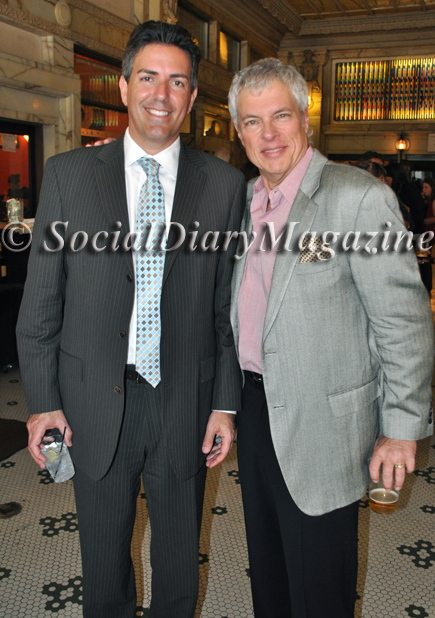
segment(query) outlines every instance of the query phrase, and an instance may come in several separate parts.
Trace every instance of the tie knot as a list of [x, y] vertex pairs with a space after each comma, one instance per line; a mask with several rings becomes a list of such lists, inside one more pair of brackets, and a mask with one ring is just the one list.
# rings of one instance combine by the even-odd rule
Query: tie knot
[[145, 172], [147, 176], [158, 176], [159, 169], [160, 165], [155, 159], [148, 157], [141, 157], [138, 161], [139, 164]]

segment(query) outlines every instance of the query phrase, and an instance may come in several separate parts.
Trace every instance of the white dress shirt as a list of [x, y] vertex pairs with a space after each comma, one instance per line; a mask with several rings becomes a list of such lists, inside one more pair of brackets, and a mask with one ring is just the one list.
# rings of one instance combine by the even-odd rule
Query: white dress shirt
[[[180, 148], [180, 137], [166, 149], [151, 157], [132, 139], [127, 128], [124, 138], [125, 176], [127, 201], [130, 231], [136, 233], [136, 219], [140, 190], [146, 179], [146, 174], [137, 160], [144, 156], [153, 158], [160, 164], [159, 179], [163, 188], [165, 199], [165, 214], [166, 224], [170, 223], [171, 219], [178, 167]], [[135, 294], [133, 309], [129, 329], [129, 344], [127, 364], [135, 364], [136, 358], [137, 303]], [[136, 267], [136, 252], [133, 252], [133, 267], [135, 273]]]

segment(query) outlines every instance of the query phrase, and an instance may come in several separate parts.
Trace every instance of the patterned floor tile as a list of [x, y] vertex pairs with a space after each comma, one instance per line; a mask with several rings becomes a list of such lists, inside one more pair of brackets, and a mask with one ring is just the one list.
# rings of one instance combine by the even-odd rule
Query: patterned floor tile
[[[61, 484], [53, 483], [47, 473], [37, 468], [27, 451], [22, 450], [0, 464], [0, 494], [2, 503], [14, 501], [22, 504], [22, 512], [14, 518], [0, 521], [0, 593], [2, 618], [82, 618], [81, 579], [81, 562], [72, 481]], [[369, 511], [367, 497], [360, 501], [358, 597], [355, 618], [435, 618], [435, 439], [429, 438], [419, 443], [416, 473], [408, 476], [397, 511], [391, 515], [380, 515]], [[208, 473], [199, 555], [200, 573], [200, 591], [196, 618], [253, 618], [250, 588], [249, 567], [246, 547], [236, 445], [226, 461]], [[138, 513], [132, 543], [132, 554], [137, 576], [138, 604], [135, 616], [147, 617], [151, 592], [149, 557], [151, 533], [143, 488], [138, 499]], [[0, 417], [26, 420], [27, 414], [19, 371], [15, 368], [10, 374], [0, 374]]]

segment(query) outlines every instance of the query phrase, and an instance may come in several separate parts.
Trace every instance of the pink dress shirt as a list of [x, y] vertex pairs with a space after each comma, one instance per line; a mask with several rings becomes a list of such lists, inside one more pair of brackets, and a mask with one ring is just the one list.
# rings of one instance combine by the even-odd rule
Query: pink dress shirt
[[[280, 243], [275, 244], [274, 250], [270, 250], [270, 242], [263, 241], [266, 223], [274, 222], [275, 239], [284, 231], [295, 198], [313, 155], [313, 148], [309, 147], [305, 154], [280, 185], [271, 191], [268, 195], [261, 176], [254, 185], [254, 193], [251, 205], [251, 214], [253, 225], [253, 229], [257, 234], [257, 238], [250, 248], [246, 260], [244, 276], [238, 300], [239, 328], [239, 356], [242, 369], [262, 374], [261, 359], [263, 328], [276, 255]], [[266, 212], [267, 204], [270, 199], [271, 209]], [[267, 234], [266, 239], [271, 237]]]

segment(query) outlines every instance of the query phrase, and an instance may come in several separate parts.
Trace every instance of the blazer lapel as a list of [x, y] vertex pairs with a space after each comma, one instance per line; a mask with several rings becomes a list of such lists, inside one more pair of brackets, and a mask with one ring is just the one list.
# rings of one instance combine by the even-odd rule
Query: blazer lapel
[[[180, 154], [176, 186], [171, 220], [182, 225], [187, 234], [194, 220], [206, 179], [206, 174], [200, 169], [203, 164], [202, 158], [196, 151], [189, 149], [181, 142]], [[165, 264], [163, 278], [163, 285], [164, 285], [181, 247], [172, 251], [167, 251], [165, 258]], [[177, 239], [177, 232], [171, 229], [168, 240], [168, 247], [173, 246]]]
[[312, 197], [319, 187], [322, 173], [328, 160], [315, 150], [313, 156], [295, 199], [287, 222], [299, 222], [294, 232], [292, 251], [277, 251], [266, 313], [263, 332], [263, 340], [266, 338], [280, 309], [286, 291], [293, 274], [294, 268], [300, 258], [300, 251], [295, 243], [305, 231], [309, 231], [317, 211], [317, 204]]
[[[231, 286], [231, 297], [232, 299], [230, 311], [230, 317], [234, 336], [236, 344], [236, 349], [238, 349], [239, 331], [238, 304], [238, 298], [241, 286], [243, 280], [248, 252], [246, 252], [244, 256], [239, 260], [235, 260], [233, 270]], [[253, 182], [248, 184], [247, 191], [247, 199], [246, 206], [241, 225], [240, 232], [246, 232], [247, 243], [251, 242], [250, 241], [253, 225], [250, 213], [253, 194], [253, 186], [256, 179]], [[239, 240], [238, 251], [240, 251], [242, 246]]]
[[293, 234], [292, 252], [284, 251], [277, 252], [273, 273], [265, 319], [263, 333], [263, 340], [265, 339], [274, 321], [279, 310], [295, 266], [300, 257], [300, 252], [294, 239], [299, 238], [302, 233], [310, 229], [313, 220], [317, 210], [317, 204], [303, 193], [299, 190], [294, 202], [288, 222], [299, 222]]
[[[110, 224], [120, 221], [122, 225], [120, 229], [121, 237], [125, 235], [130, 229], [126, 195], [124, 161], [124, 156], [123, 137], [101, 149], [98, 157], [100, 164], [95, 166], [95, 170], [96, 182], [100, 193], [101, 203]], [[126, 251], [124, 254], [132, 273], [132, 258], [131, 251]]]

